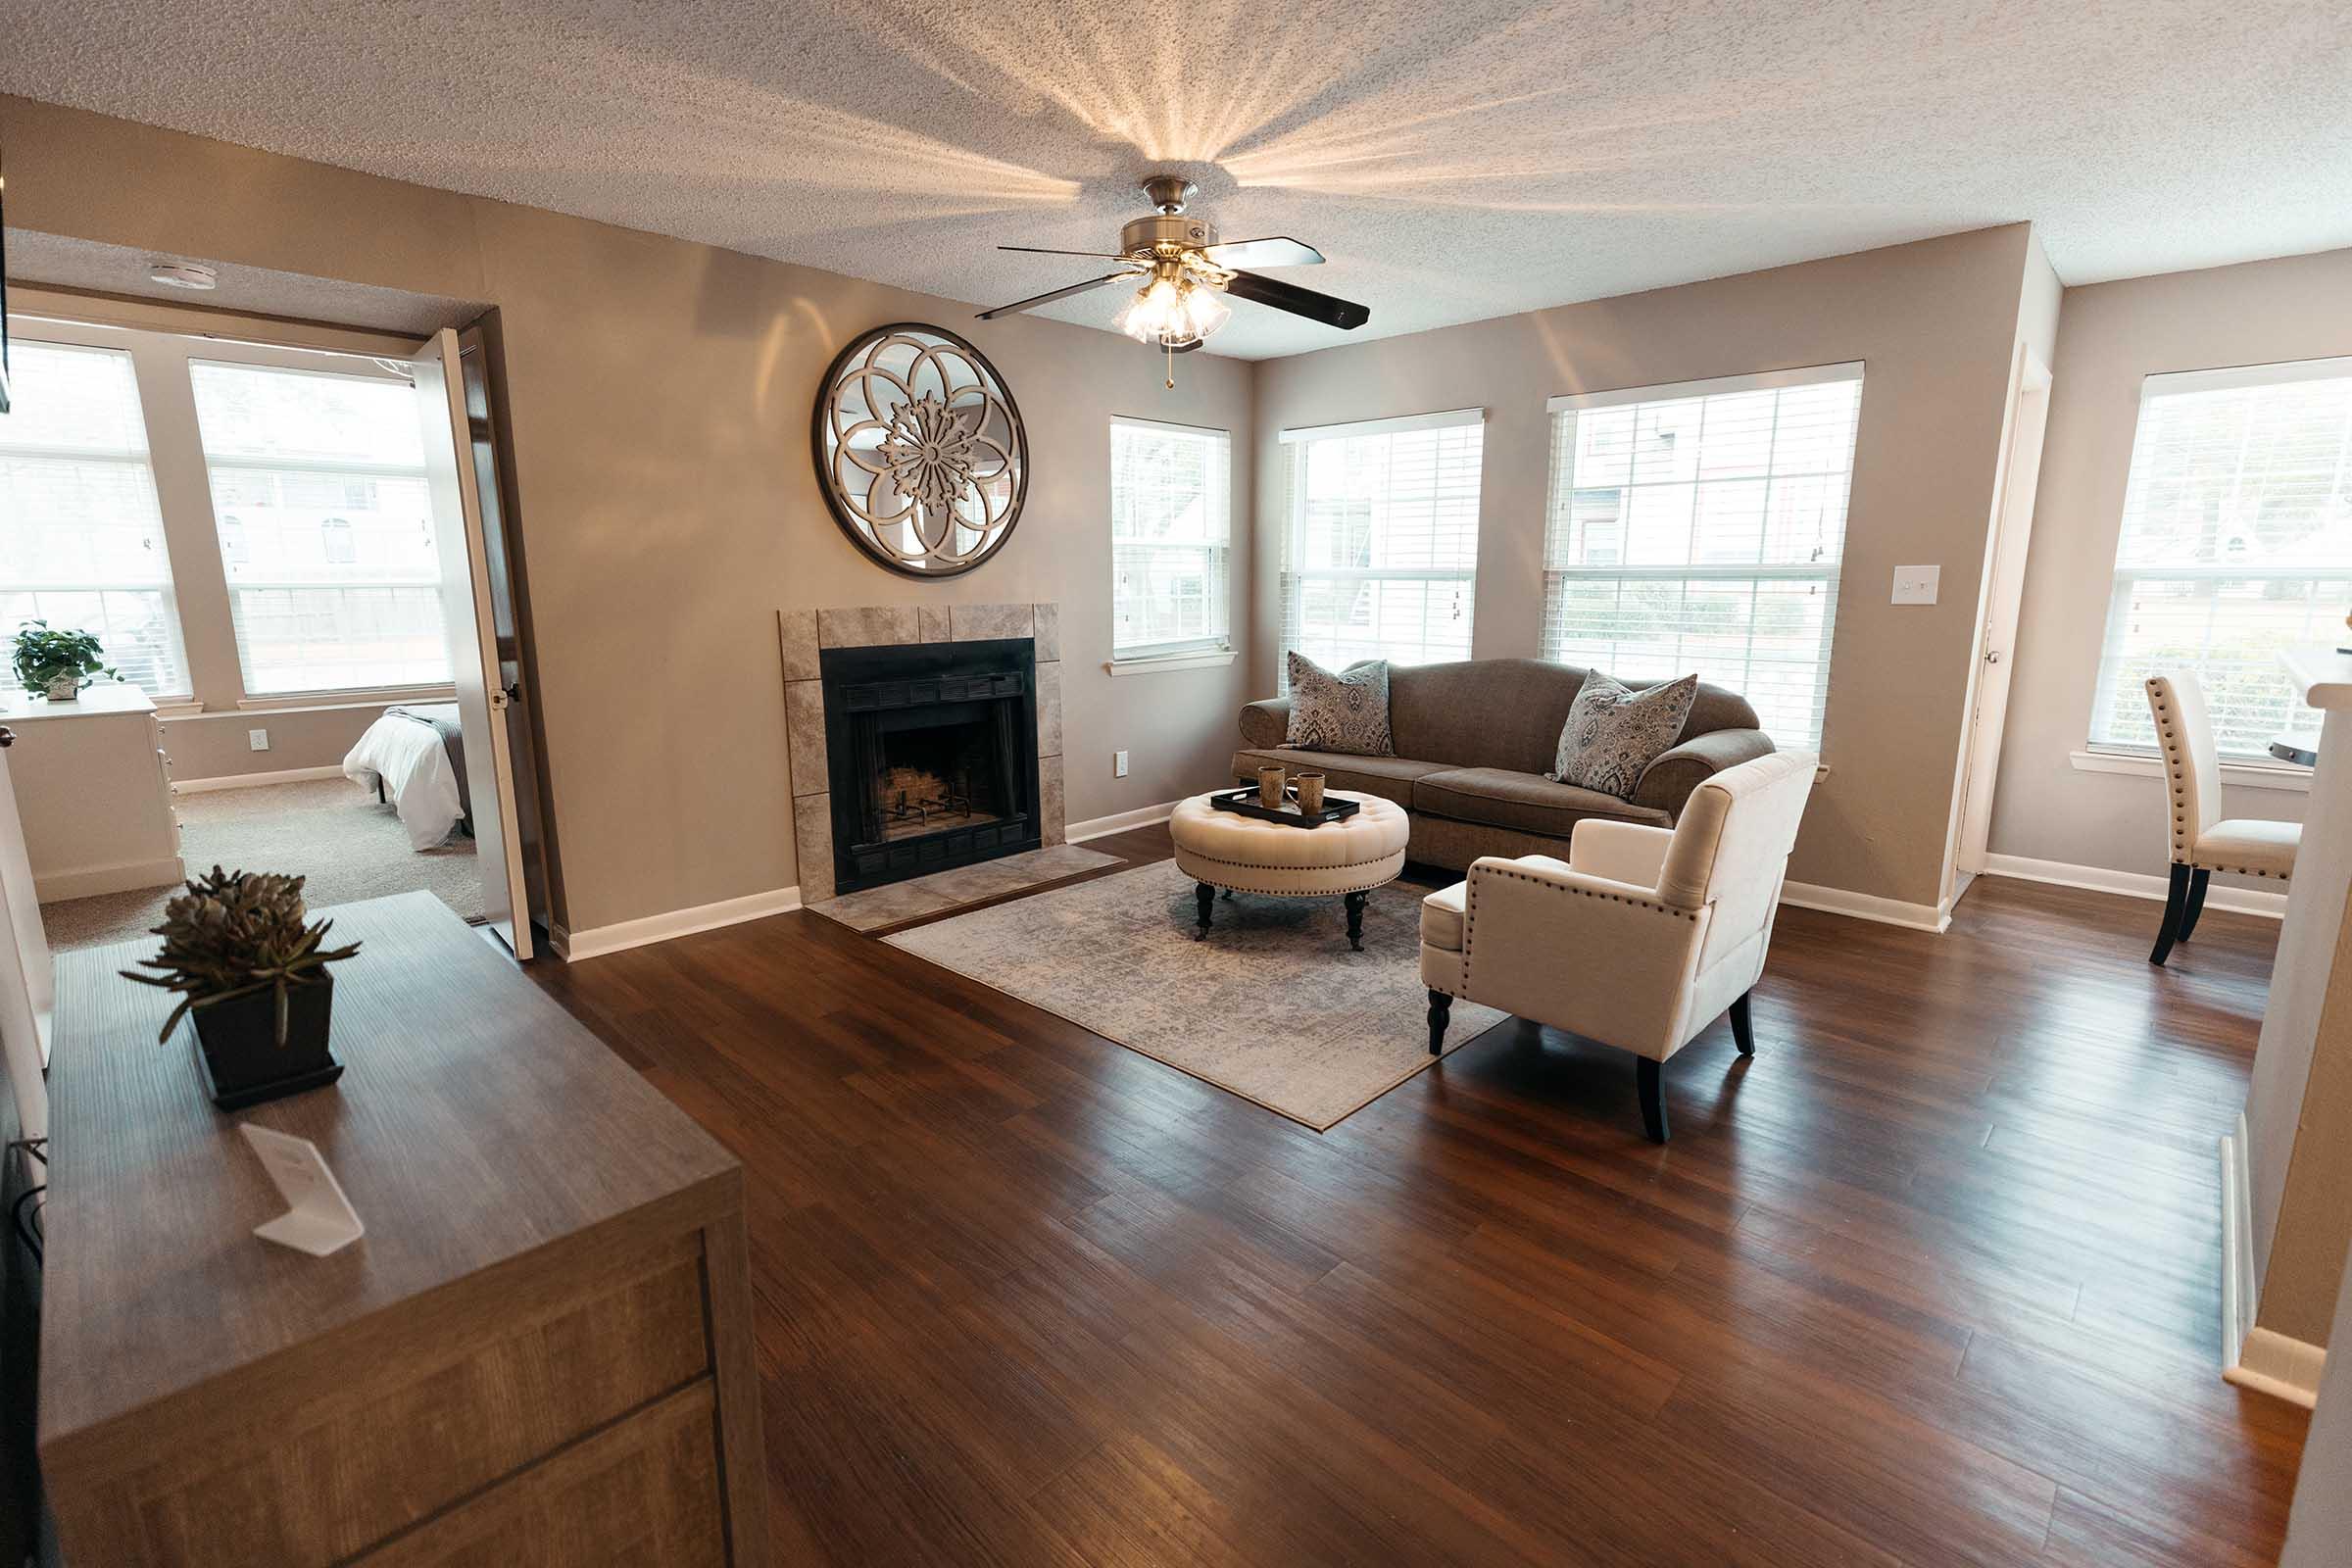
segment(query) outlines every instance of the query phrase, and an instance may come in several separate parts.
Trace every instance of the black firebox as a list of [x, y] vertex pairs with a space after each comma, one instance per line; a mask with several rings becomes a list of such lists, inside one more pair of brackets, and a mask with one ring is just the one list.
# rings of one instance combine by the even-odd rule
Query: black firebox
[[846, 893], [1040, 847], [1035, 644], [1025, 639], [825, 649], [820, 655], [827, 741], [836, 890]]

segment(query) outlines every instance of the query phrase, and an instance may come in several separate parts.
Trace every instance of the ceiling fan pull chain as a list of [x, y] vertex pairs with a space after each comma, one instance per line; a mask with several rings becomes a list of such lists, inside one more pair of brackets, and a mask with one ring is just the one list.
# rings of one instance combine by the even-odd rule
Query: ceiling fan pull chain
[[1164, 344], [1166, 351], [1166, 364], [1167, 368], [1165, 385], [1166, 389], [1173, 390], [1175, 385], [1173, 377], [1173, 367], [1174, 349], [1172, 344]]

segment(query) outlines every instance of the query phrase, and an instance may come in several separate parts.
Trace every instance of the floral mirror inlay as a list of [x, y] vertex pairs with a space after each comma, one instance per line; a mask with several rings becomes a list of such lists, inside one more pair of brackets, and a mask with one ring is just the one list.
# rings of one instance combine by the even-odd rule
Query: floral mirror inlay
[[917, 577], [944, 577], [972, 569], [1003, 546], [1017, 522], [1026, 488], [1028, 455], [1019, 411], [994, 367], [970, 343], [937, 326], [898, 322], [866, 332], [849, 344], [829, 368], [815, 410], [814, 455], [822, 489], [837, 523], [862, 551], [890, 569]]

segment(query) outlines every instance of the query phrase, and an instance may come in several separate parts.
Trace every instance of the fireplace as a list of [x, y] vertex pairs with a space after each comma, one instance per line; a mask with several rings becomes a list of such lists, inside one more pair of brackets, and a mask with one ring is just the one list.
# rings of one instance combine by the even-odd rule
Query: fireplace
[[822, 649], [820, 661], [836, 892], [846, 893], [1041, 847], [1037, 672], [1033, 639], [1026, 638]]

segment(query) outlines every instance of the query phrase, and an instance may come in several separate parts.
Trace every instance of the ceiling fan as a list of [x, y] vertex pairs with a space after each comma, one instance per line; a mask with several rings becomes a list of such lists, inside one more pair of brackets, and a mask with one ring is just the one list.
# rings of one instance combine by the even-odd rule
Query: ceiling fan
[[980, 320], [1012, 315], [1109, 284], [1140, 279], [1142, 283], [1113, 322], [1139, 341], [1161, 347], [1169, 356], [1168, 387], [1173, 387], [1173, 355], [1197, 350], [1232, 314], [1220, 295], [1228, 294], [1343, 329], [1355, 329], [1369, 319], [1369, 308], [1244, 269], [1321, 265], [1325, 257], [1309, 245], [1283, 236], [1220, 243], [1213, 225], [1184, 211], [1197, 186], [1181, 176], [1160, 174], [1140, 181], [1156, 214], [1124, 224], [1116, 254], [1020, 246], [999, 246], [1001, 250], [1110, 260], [1121, 265], [1109, 273], [980, 313]]

